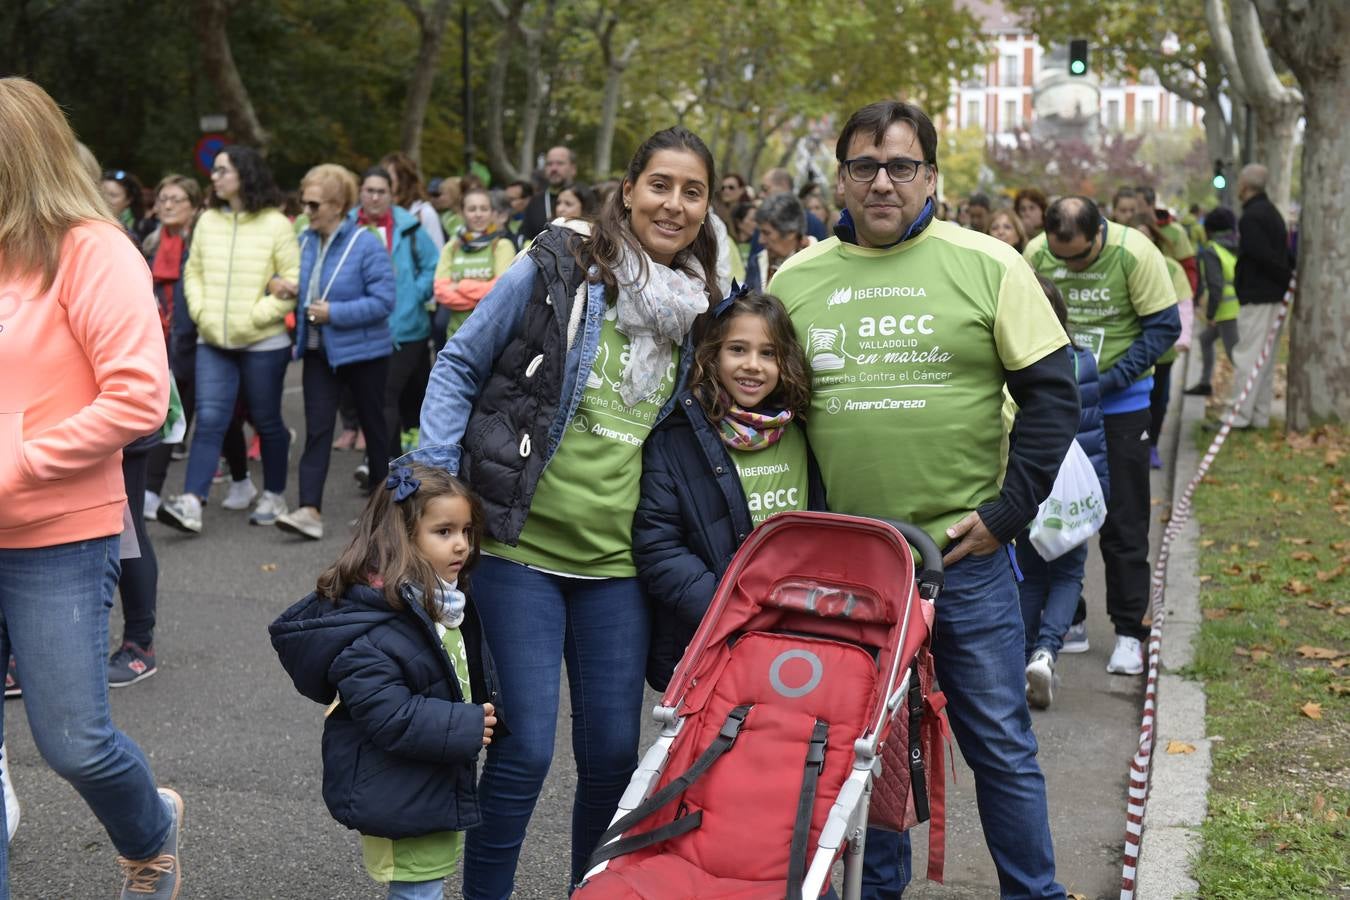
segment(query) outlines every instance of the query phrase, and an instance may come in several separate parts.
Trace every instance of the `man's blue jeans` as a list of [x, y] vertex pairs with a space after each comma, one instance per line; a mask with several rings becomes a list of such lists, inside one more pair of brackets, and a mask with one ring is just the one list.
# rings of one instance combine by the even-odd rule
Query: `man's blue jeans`
[[[77, 790], [101, 822], [118, 852], [131, 859], [147, 859], [159, 852], [173, 823], [141, 749], [113, 725], [107, 697], [108, 616], [120, 570], [118, 559], [119, 540], [116, 536], [35, 549], [0, 549], [0, 660], [15, 656], [23, 688], [23, 704], [35, 743], [45, 761]], [[7, 846], [0, 840], [0, 899], [8, 895]], [[0, 736], [3, 740], [3, 711], [0, 707]], [[3, 831], [3, 807], [0, 803], [0, 835]]]
[[1025, 532], [1017, 540], [1017, 561], [1024, 578], [1018, 587], [1024, 625], [1025, 653], [1028, 660], [1036, 648], [1045, 647], [1057, 658], [1062, 647], [1064, 634], [1069, 627], [1081, 595], [1088, 549], [1087, 543], [1075, 547], [1054, 560], [1048, 562], [1039, 555], [1029, 539], [1029, 533]]
[[647, 604], [636, 578], [583, 579], [552, 575], [500, 558], [485, 556], [472, 576], [473, 594], [500, 679], [503, 714], [509, 734], [492, 741], [478, 788], [483, 821], [467, 832], [463, 882], [465, 900], [506, 900], [511, 894], [521, 844], [552, 760], [560, 695], [562, 663], [566, 661], [572, 713], [572, 743], [577, 769], [577, 788], [572, 811], [571, 885], [578, 882], [637, 765], [645, 667], [650, 627]]
[[265, 490], [284, 495], [287, 479], [289, 436], [280, 410], [285, 371], [291, 355], [288, 348], [261, 351], [223, 350], [207, 344], [199, 344], [196, 360], [196, 423], [185, 479], [185, 491], [205, 499], [209, 494], [227, 429], [233, 416], [241, 389], [250, 418], [259, 435]]
[[[937, 604], [933, 648], [937, 679], [946, 696], [948, 715], [958, 746], [973, 771], [978, 806], [986, 842], [999, 873], [1000, 895], [1006, 898], [1065, 898], [1065, 891], [1056, 881], [1044, 781], [1036, 759], [1037, 746], [1024, 693], [1024, 635], [1018, 591], [1008, 553], [1003, 548], [986, 556], [968, 556], [946, 569], [945, 585]], [[899, 849], [896, 836], [869, 828], [865, 858], [863, 898], [886, 900], [902, 896], [908, 871], [872, 854], [890, 857]], [[868, 873], [879, 873], [886, 879], [878, 885]]]

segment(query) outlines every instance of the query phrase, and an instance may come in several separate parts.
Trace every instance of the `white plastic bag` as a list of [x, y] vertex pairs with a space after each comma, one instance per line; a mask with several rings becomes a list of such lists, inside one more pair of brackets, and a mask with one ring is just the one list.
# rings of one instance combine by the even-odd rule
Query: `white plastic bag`
[[1100, 529], [1106, 517], [1106, 503], [1099, 479], [1089, 458], [1078, 442], [1074, 439], [1060, 468], [1050, 494], [1040, 507], [1030, 529], [1030, 540], [1040, 556], [1047, 561], [1055, 559], [1086, 541]]

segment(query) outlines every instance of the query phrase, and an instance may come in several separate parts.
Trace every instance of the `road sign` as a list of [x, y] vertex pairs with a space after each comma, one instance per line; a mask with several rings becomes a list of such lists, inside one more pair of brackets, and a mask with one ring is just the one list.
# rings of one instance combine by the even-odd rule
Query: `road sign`
[[194, 162], [198, 170], [205, 176], [209, 176], [215, 159], [227, 142], [225, 135], [212, 133], [203, 135], [196, 144], [193, 156]]

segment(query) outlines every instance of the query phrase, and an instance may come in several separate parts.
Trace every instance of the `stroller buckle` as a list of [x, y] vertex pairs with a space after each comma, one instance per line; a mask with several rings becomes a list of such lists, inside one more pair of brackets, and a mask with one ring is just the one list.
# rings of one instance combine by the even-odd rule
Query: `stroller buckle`
[[734, 744], [750, 708], [749, 706], [740, 706], [731, 710], [719, 733], [719, 737]]

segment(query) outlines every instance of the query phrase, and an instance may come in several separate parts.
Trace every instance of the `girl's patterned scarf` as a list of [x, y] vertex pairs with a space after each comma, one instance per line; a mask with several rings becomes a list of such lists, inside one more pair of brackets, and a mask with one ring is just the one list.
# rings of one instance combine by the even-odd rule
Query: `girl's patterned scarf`
[[728, 411], [718, 424], [718, 434], [723, 443], [730, 449], [744, 451], [758, 451], [773, 445], [782, 437], [787, 426], [793, 419], [793, 410], [787, 409], [772, 414], [746, 410], [727, 398], [729, 404]]

